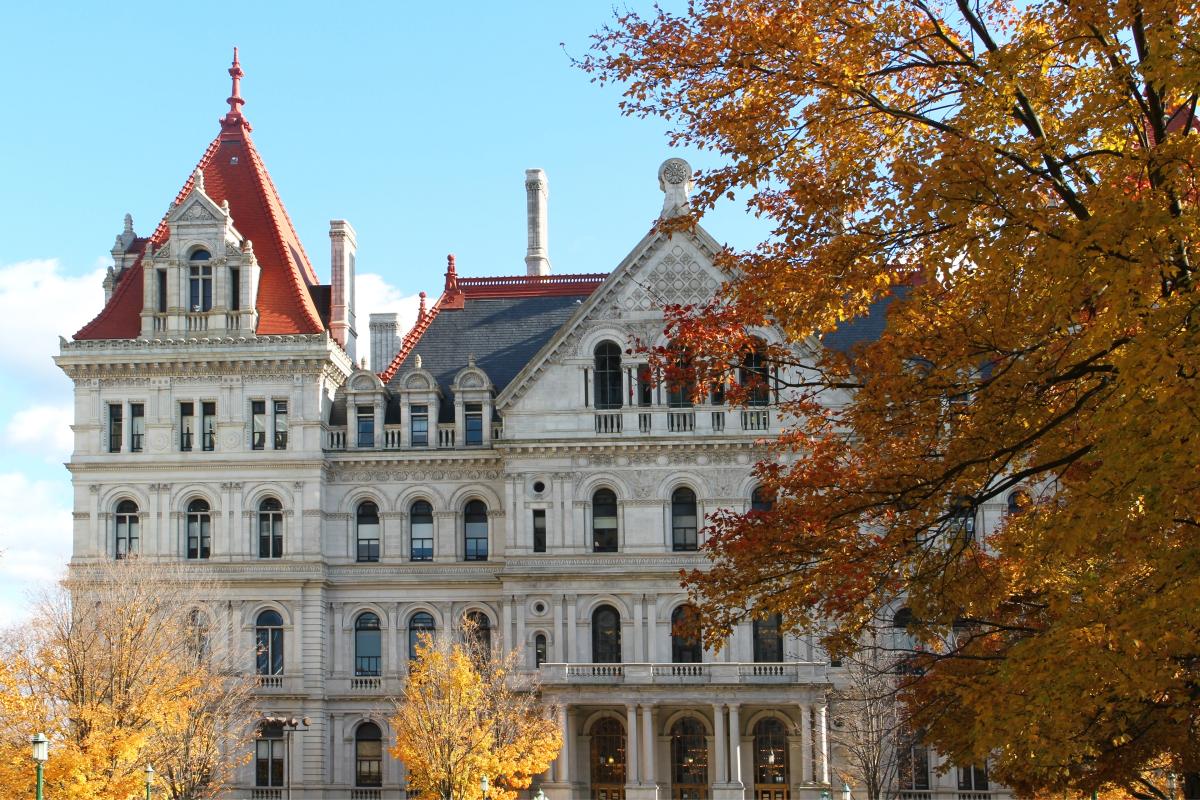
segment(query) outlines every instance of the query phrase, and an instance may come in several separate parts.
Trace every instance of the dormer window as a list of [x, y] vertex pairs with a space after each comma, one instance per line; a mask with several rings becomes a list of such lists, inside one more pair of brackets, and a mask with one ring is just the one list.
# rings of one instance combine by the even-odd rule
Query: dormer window
[[468, 403], [464, 405], [465, 423], [465, 445], [470, 446], [479, 446], [483, 444], [483, 412], [481, 403]]
[[212, 309], [213, 284], [212, 266], [208, 263], [212, 255], [207, 250], [197, 249], [189, 257], [189, 307], [192, 312], [206, 312]]

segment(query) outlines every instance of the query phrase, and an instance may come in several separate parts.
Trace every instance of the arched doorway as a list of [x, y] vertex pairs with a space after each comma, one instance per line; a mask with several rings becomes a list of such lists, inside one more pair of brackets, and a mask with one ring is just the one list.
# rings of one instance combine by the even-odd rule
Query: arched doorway
[[789, 766], [786, 728], [778, 718], [764, 718], [753, 727], [754, 753], [754, 796], [755, 800], [788, 800]]
[[607, 717], [597, 721], [591, 728], [591, 800], [625, 800], [626, 769], [626, 736], [623, 724], [617, 719]]
[[706, 800], [709, 796], [708, 773], [708, 755], [705, 729], [695, 717], [684, 717], [675, 722], [671, 729], [672, 800]]

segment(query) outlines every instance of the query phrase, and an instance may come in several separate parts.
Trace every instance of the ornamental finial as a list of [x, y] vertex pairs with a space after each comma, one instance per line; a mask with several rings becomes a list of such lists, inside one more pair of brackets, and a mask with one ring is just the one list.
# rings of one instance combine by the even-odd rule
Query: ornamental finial
[[231, 109], [221, 121], [222, 125], [241, 125], [249, 129], [249, 125], [242, 116], [240, 108], [245, 102], [240, 94], [240, 80], [245, 74], [241, 68], [238, 56], [238, 48], [234, 46], [233, 62], [228, 72], [232, 80], [231, 96], [226, 99]]

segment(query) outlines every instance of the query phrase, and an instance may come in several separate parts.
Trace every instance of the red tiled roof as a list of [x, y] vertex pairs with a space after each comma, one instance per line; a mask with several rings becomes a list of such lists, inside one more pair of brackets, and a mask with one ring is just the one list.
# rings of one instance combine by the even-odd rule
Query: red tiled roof
[[[257, 298], [258, 334], [315, 334], [326, 330], [308, 287], [318, 284], [317, 276], [302, 246], [275, 187], [249, 136], [250, 125], [240, 114], [241, 99], [235, 86], [241, 72], [236, 61], [230, 75], [236, 70], [234, 95], [229, 99], [231, 110], [221, 121], [221, 132], [209, 145], [197, 166], [204, 174], [205, 193], [219, 205], [227, 199], [235, 229], [252, 243], [261, 272]], [[136, 338], [140, 332], [140, 316], [143, 301], [141, 256], [122, 276], [113, 295], [99, 315], [74, 335], [76, 339]], [[165, 215], [152, 236], [156, 249], [167, 241], [168, 231]], [[176, 206], [192, 192], [193, 178], [189, 177], [176, 197]]]

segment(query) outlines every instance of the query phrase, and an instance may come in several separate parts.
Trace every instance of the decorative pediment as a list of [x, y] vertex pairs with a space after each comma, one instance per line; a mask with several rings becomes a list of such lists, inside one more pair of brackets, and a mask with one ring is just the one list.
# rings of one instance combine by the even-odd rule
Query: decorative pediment
[[346, 384], [349, 391], [354, 393], [361, 392], [369, 392], [382, 391], [384, 387], [378, 376], [374, 372], [364, 369], [356, 369], [351, 375]]
[[451, 389], [457, 394], [464, 390], [489, 391], [493, 388], [493, 384], [485, 372], [477, 366], [474, 357], [470, 356], [468, 360], [468, 366], [459, 371], [456, 375]]
[[414, 369], [407, 372], [401, 380], [401, 387], [406, 390], [419, 391], [428, 391], [436, 387], [436, 382], [433, 376], [428, 372], [423, 369]]

